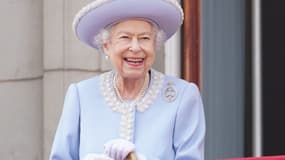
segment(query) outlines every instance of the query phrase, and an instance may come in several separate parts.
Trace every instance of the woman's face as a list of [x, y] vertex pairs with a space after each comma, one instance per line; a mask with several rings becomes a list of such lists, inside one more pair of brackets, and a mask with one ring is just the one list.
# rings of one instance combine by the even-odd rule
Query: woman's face
[[148, 22], [141, 20], [126, 20], [114, 25], [111, 29], [111, 33], [109, 41], [103, 46], [104, 51], [109, 57], [111, 62], [118, 73], [118, 74], [124, 78], [135, 78], [135, 79], [144, 77], [153, 64], [155, 56], [155, 34], [152, 25]]

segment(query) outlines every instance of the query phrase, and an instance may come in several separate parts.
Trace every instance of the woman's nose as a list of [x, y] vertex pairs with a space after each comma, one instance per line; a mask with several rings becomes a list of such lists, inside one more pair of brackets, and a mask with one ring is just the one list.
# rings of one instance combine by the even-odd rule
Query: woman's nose
[[140, 51], [141, 47], [137, 38], [132, 38], [131, 44], [129, 49], [131, 50], [129, 51], [135, 52]]

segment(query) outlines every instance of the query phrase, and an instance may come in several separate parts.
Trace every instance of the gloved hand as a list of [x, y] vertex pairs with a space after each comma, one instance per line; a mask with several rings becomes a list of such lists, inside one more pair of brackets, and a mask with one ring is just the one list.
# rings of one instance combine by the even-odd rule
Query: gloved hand
[[115, 160], [124, 160], [127, 156], [130, 153], [135, 151], [135, 145], [133, 143], [126, 140], [120, 139], [115, 139], [107, 142], [104, 146], [105, 146], [104, 153], [108, 156], [114, 159]]
[[84, 158], [83, 160], [115, 160], [111, 158], [106, 155], [102, 154], [98, 154], [92, 153], [91, 154], [87, 154]]

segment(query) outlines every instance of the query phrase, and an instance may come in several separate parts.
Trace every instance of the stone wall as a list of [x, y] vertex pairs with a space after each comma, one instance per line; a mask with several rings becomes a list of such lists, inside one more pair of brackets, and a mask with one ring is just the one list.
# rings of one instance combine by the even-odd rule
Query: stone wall
[[43, 70], [42, 51], [43, 47], [42, 40], [42, 2], [33, 0], [22, 0], [18, 1], [14, 0], [1, 0], [0, 5], [0, 17], [1, 21], [0, 30], [0, 111], [0, 125], [1, 129], [0, 144], [0, 159], [7, 160], [40, 160], [42, 156], [42, 137], [43, 129], [42, 120], [43, 88]]

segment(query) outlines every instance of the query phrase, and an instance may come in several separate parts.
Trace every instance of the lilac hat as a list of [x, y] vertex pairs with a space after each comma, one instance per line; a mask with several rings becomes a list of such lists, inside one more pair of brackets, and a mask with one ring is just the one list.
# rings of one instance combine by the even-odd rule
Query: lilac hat
[[170, 38], [178, 29], [183, 22], [183, 11], [179, 3], [175, 0], [96, 0], [81, 9], [77, 14], [74, 19], [73, 24], [73, 29], [77, 37], [82, 41], [94, 48], [99, 48], [94, 42], [94, 38], [101, 30], [107, 26], [126, 19], [133, 18], [140, 18], [145, 19], [154, 23], [161, 29], [166, 33], [166, 39]]

